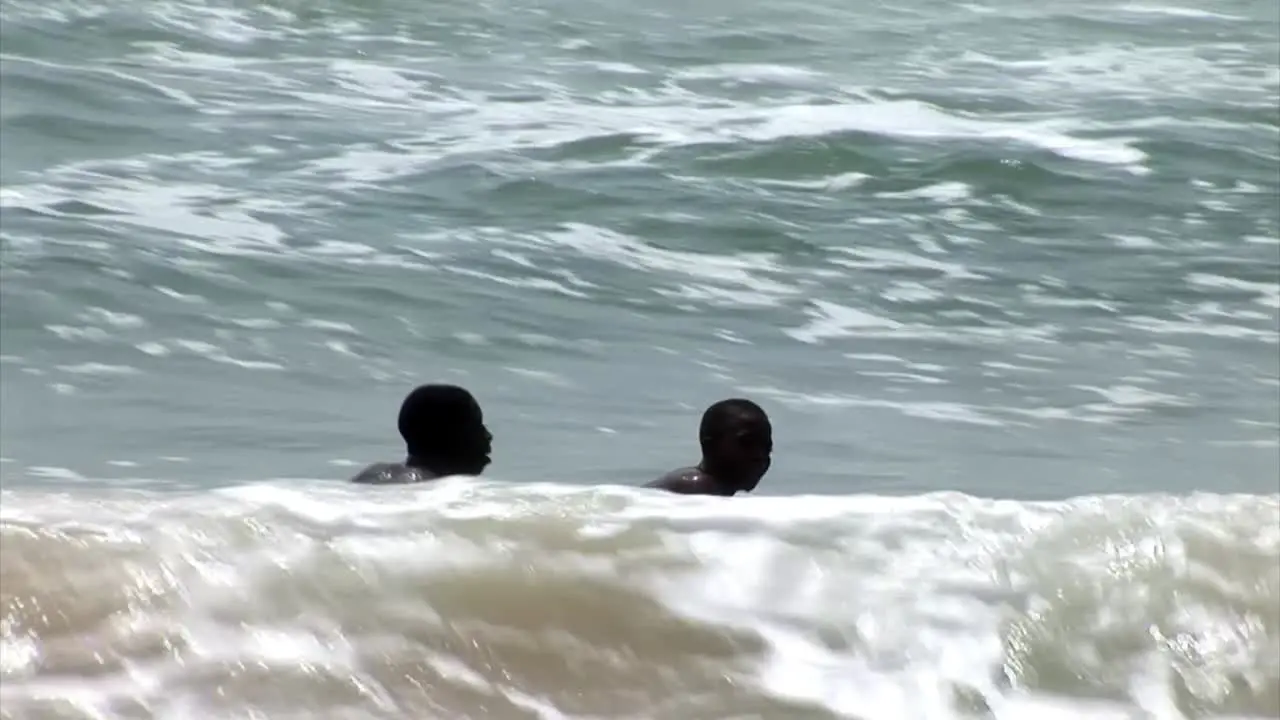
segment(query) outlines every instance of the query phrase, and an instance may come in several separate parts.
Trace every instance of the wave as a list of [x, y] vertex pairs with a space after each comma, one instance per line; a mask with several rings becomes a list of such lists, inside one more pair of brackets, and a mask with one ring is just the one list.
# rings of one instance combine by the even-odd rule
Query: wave
[[0, 716], [7, 718], [347, 717], [376, 718], [548, 718], [1265, 717], [1280, 714], [1280, 495], [1094, 496], [1048, 504], [982, 499], [951, 493], [916, 496], [690, 498], [625, 488], [503, 484], [455, 477], [426, 486], [378, 489], [281, 481], [190, 493], [5, 491], [0, 496]]

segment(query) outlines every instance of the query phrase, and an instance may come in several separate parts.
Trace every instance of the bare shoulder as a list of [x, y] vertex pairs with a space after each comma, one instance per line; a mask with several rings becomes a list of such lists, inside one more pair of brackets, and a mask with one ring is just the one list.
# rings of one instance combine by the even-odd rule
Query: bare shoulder
[[703, 475], [701, 471], [694, 467], [677, 468], [669, 472], [645, 485], [646, 488], [660, 489], [683, 494], [693, 494], [699, 492], [703, 479]]
[[367, 467], [350, 480], [354, 484], [403, 484], [423, 482], [434, 478], [430, 474], [417, 468], [407, 466], [401, 463], [376, 463]]

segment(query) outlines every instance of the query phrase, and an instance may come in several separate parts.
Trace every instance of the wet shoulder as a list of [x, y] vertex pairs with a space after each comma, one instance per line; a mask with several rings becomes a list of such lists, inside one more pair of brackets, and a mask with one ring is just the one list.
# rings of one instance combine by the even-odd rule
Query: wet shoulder
[[401, 463], [376, 463], [366, 468], [352, 478], [351, 482], [358, 484], [403, 484], [423, 482], [434, 479], [434, 475], [422, 469], [408, 466]]
[[666, 490], [679, 493], [693, 494], [701, 491], [701, 487], [704, 481], [703, 473], [695, 467], [686, 467], [673, 470], [645, 485], [645, 487]]

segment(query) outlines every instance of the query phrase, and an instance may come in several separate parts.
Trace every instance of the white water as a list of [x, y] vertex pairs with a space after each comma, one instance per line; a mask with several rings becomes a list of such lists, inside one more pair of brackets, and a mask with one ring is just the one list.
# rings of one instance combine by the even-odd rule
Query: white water
[[0, 588], [4, 615], [0, 645], [0, 712], [4, 717], [699, 718], [1112, 718], [1275, 717], [1280, 708], [1280, 499], [1275, 496], [1087, 497], [1057, 504], [983, 500], [960, 495], [698, 499], [619, 488], [519, 485], [451, 479], [429, 486], [370, 490], [326, 483], [271, 483], [186, 494], [12, 492], [0, 495]]

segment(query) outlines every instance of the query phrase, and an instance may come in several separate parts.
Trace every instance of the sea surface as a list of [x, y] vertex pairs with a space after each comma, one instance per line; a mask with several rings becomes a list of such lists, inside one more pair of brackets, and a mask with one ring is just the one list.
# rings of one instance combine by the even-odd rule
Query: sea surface
[[[1181, 719], [1280, 718], [1280, 14], [1275, 0], [680, 1], [0, 0], [0, 718], [171, 719], [235, 718], [648, 720]], [[401, 457], [394, 413], [409, 388], [435, 380], [472, 388], [497, 439], [487, 476], [387, 489], [345, 483], [364, 463]], [[695, 429], [704, 406], [730, 395], [758, 400], [775, 423], [775, 465], [755, 495], [727, 500], [668, 496], [635, 487], [697, 456]]]

